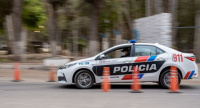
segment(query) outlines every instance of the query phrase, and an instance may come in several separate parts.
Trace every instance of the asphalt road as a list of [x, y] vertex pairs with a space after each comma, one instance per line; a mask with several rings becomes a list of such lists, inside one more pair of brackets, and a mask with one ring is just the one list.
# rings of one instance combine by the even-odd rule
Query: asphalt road
[[168, 89], [162, 89], [159, 85], [151, 83], [146, 83], [142, 84], [142, 93], [130, 93], [130, 84], [113, 84], [110, 92], [102, 92], [99, 85], [94, 86], [92, 89], [78, 89], [74, 86], [68, 86], [59, 84], [56, 82], [28, 82], [24, 81], [20, 82], [14, 82], [7, 80], [0, 80], [0, 108], [148, 108], [199, 108], [200, 104], [200, 84], [192, 82], [183, 82], [180, 87], [180, 93], [168, 93]]

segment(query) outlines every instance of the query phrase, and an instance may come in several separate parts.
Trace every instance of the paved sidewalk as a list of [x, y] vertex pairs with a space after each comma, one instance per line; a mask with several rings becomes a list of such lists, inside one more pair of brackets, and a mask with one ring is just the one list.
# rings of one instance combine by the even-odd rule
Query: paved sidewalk
[[[49, 76], [50, 72], [47, 70], [38, 70], [24, 69], [20, 69], [21, 80], [25, 81], [26, 83], [26, 81], [31, 82], [45, 82], [49, 80]], [[12, 81], [14, 78], [14, 69], [0, 69], [0, 80], [8, 80]], [[55, 74], [55, 79], [57, 82], [56, 72]], [[57, 71], [56, 69], [55, 72]]]
[[[44, 64], [42, 63], [19, 63], [20, 65], [20, 69], [26, 69], [41, 70], [49, 70], [49, 66], [44, 66]], [[14, 63], [0, 63], [0, 69], [14, 69]], [[54, 68], [56, 68], [56, 69], [60, 67], [60, 66]]]

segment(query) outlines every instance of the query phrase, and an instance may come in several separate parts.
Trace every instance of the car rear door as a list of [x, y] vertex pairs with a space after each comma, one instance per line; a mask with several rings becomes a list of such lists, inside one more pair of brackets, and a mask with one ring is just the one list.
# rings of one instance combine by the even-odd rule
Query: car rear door
[[[133, 57], [133, 66], [137, 66], [139, 68], [140, 74], [140, 79], [145, 81], [150, 81], [154, 80], [154, 79], [158, 74], [157, 75], [158, 70], [162, 67], [166, 60], [168, 55], [161, 49], [155, 46], [151, 45], [135, 45], [134, 48], [135, 46], [134, 50], [135, 49]], [[146, 80], [144, 77], [146, 73]]]

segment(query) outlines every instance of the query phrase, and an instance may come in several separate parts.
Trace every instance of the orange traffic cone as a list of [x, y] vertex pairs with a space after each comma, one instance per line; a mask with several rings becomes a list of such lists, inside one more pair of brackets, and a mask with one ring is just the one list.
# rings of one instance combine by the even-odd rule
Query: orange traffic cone
[[133, 67], [132, 79], [132, 83], [131, 87], [132, 93], [141, 93], [140, 88], [141, 90], [141, 85], [139, 83], [139, 71], [138, 67]]
[[177, 68], [178, 67], [172, 66], [170, 68], [170, 87], [169, 88], [171, 92], [172, 94], [172, 92], [175, 93], [179, 92], [179, 82]]
[[21, 81], [20, 76], [20, 74], [19, 63], [15, 63], [14, 66], [14, 80], [12, 81], [17, 82]]
[[55, 69], [53, 64], [51, 64], [50, 69], [49, 77], [49, 81], [47, 82], [55, 82], [55, 71], [54, 73]]
[[103, 70], [103, 81], [101, 85], [101, 89], [105, 92], [106, 92], [110, 91], [110, 87], [111, 89], [109, 79], [110, 72], [110, 68], [108, 67], [104, 67]]

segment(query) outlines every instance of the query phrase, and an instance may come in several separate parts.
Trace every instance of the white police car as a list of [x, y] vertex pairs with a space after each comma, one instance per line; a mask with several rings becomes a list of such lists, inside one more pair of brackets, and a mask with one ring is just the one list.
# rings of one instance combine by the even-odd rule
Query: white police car
[[[195, 62], [195, 55], [188, 53], [183, 53], [168, 47], [161, 45], [157, 43], [153, 44], [149, 43], [136, 43], [133, 39], [130, 43], [118, 45], [108, 49], [100, 53], [93, 57], [72, 62], [60, 67], [57, 73], [59, 83], [71, 84], [75, 83], [78, 88], [91, 88], [94, 83], [100, 83], [103, 81], [102, 76], [103, 71], [103, 67], [110, 67], [110, 82], [132, 82], [132, 77], [131, 75], [133, 70], [132, 69], [133, 66], [138, 66], [140, 71], [139, 77], [141, 82], [157, 82], [165, 88], [169, 88], [170, 76], [170, 66], [176, 66], [178, 70], [179, 75], [179, 84], [182, 79], [191, 79], [194, 77], [198, 77], [198, 68]], [[126, 50], [126, 55], [122, 55], [122, 51]]]

